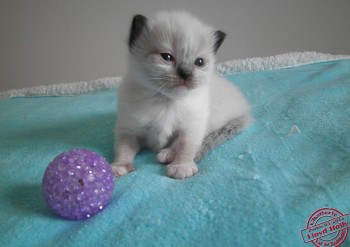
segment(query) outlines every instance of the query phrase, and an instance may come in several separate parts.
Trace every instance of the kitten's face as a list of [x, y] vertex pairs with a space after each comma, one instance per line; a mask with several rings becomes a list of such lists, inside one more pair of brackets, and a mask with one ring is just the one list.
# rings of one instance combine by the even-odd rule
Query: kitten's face
[[184, 94], [207, 83], [211, 76], [215, 62], [215, 54], [225, 36], [222, 32], [214, 30], [186, 13], [172, 13], [166, 12], [159, 14], [154, 20], [149, 20], [142, 16], [135, 16], [134, 18], [129, 41], [131, 65], [136, 68], [130, 70], [136, 72], [140, 82], [155, 92], [171, 97], [176, 97]]

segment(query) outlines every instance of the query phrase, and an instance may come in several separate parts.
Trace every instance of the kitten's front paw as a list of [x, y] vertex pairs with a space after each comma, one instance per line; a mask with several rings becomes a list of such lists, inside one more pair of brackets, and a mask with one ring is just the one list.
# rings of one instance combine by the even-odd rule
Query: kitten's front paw
[[171, 163], [174, 159], [175, 157], [175, 153], [170, 149], [172, 148], [166, 148], [164, 149], [163, 149], [158, 153], [157, 158], [158, 161], [163, 164], [167, 164]]
[[115, 176], [118, 177], [122, 176], [127, 174], [135, 169], [133, 165], [134, 164], [129, 163], [121, 165], [122, 164], [118, 164], [115, 163], [111, 164], [112, 170]]
[[194, 163], [190, 164], [179, 164], [181, 165], [169, 164], [167, 167], [167, 175], [170, 177], [177, 179], [182, 179], [194, 176], [198, 171], [197, 165]]

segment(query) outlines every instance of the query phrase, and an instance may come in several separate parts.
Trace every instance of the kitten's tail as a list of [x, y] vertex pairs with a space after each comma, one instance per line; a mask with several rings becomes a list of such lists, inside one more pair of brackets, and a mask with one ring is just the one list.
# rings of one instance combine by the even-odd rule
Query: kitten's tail
[[222, 127], [209, 133], [204, 139], [203, 143], [194, 160], [196, 164], [200, 162], [200, 161], [205, 155], [216, 147], [235, 135], [236, 135], [243, 131], [253, 120], [249, 115], [245, 115], [238, 118], [233, 119], [229, 121]]

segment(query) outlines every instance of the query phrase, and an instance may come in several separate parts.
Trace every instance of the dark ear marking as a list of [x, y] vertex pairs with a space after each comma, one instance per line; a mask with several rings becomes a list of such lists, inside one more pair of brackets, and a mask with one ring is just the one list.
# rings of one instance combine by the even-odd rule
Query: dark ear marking
[[224, 40], [226, 36], [226, 33], [223, 32], [218, 30], [214, 32], [215, 42], [213, 46], [214, 52], [215, 53], [217, 53], [218, 50]]
[[130, 31], [129, 39], [128, 43], [129, 45], [129, 49], [131, 49], [134, 44], [141, 34], [143, 30], [147, 24], [147, 19], [145, 16], [141, 15], [135, 15], [133, 18]]

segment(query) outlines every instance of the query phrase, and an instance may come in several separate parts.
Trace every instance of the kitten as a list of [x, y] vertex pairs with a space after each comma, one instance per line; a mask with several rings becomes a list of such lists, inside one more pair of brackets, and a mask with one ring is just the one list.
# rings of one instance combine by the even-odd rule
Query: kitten
[[218, 31], [185, 12], [160, 12], [152, 20], [140, 15], [134, 16], [131, 27], [129, 39], [129, 68], [119, 89], [118, 108], [118, 114], [115, 131], [117, 141], [115, 147], [115, 160], [112, 165], [113, 171], [116, 176], [124, 175], [133, 170], [133, 160], [140, 148], [146, 147], [158, 152], [157, 159], [160, 163], [167, 164], [167, 175], [174, 178], [180, 179], [193, 176], [197, 173], [198, 169], [194, 160], [202, 145], [205, 137], [221, 128], [228, 123], [234, 123], [241, 128], [246, 127], [251, 119], [249, 113], [250, 106], [238, 89], [229, 82], [215, 73], [215, 55], [227, 34]]

